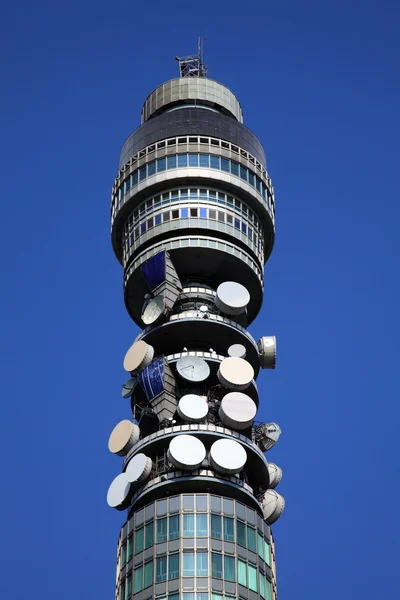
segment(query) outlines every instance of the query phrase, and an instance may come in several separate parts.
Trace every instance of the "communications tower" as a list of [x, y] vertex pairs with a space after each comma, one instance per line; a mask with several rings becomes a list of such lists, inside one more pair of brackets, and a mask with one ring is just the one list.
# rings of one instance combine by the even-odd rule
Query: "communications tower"
[[257, 422], [259, 399], [256, 382], [260, 369], [275, 369], [276, 345], [274, 336], [263, 336], [257, 342], [246, 329], [259, 313], [263, 299], [263, 267], [273, 249], [275, 204], [272, 183], [266, 169], [265, 153], [257, 137], [243, 125], [242, 107], [234, 94], [224, 85], [207, 77], [201, 51], [195, 56], [179, 58], [179, 77], [157, 87], [144, 101], [140, 126], [130, 135], [121, 150], [118, 174], [113, 186], [111, 203], [112, 247], [124, 271], [124, 298], [128, 313], [141, 330], [126, 354], [123, 365], [129, 376], [121, 391], [133, 416], [117, 423], [109, 438], [109, 451], [123, 457], [122, 471], [110, 485], [107, 497], [108, 505], [118, 510], [127, 510], [127, 519], [121, 530], [118, 542], [116, 600], [272, 600], [276, 598], [275, 551], [270, 527], [284, 509], [284, 500], [274, 489], [282, 477], [281, 469], [264, 456], [281, 435], [278, 424]]

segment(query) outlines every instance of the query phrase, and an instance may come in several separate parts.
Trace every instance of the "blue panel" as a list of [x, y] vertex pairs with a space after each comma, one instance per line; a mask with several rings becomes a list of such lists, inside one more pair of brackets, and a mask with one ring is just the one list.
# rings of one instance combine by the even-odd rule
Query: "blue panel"
[[164, 388], [164, 358], [159, 358], [154, 361], [139, 374], [138, 379], [143, 389], [148, 400], [151, 400], [162, 392]]
[[161, 284], [166, 278], [166, 255], [165, 250], [160, 252], [151, 258], [141, 267], [141, 271], [151, 291]]

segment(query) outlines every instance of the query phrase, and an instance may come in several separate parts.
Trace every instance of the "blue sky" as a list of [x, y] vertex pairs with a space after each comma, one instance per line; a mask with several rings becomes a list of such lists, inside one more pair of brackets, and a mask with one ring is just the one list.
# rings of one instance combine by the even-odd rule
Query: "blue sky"
[[112, 599], [115, 579], [115, 551], [122, 515], [106, 507], [106, 492], [121, 463], [106, 450], [109, 431], [130, 412], [120, 393], [123, 355], [138, 331], [123, 308], [122, 272], [111, 250], [109, 230], [109, 200], [121, 145], [139, 123], [142, 101], [155, 86], [178, 75], [174, 56], [195, 52], [197, 35], [207, 31], [205, 50], [210, 76], [230, 86], [242, 103], [246, 123], [264, 144], [277, 198], [276, 247], [267, 265], [264, 307], [252, 330], [255, 336], [276, 334], [278, 341], [278, 369], [260, 374], [261, 419], [278, 421], [283, 431], [280, 442], [268, 455], [284, 469], [280, 491], [287, 499], [286, 511], [275, 527], [279, 599], [397, 599], [399, 512], [398, 448], [399, 294], [399, 36], [400, 5], [393, 1], [259, 1], [146, 3], [121, 1], [17, 2], [3, 1], [0, 7], [2, 232], [1, 237], [2, 426], [1, 559], [0, 597], [12, 599]]

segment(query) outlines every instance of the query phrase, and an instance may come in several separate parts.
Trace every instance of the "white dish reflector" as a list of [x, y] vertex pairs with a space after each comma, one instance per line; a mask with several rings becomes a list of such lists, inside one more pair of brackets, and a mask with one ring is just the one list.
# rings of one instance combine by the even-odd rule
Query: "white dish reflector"
[[154, 355], [154, 348], [142, 340], [137, 342], [136, 342], [130, 347], [125, 356], [123, 364], [125, 370], [129, 372], [133, 375], [137, 374], [150, 364], [153, 359]]
[[235, 357], [227, 357], [221, 363], [217, 374], [220, 382], [226, 388], [237, 391], [243, 390], [249, 387], [254, 376], [254, 370], [250, 363], [241, 358]]
[[222, 422], [228, 427], [239, 430], [243, 430], [247, 428], [252, 424], [257, 411], [256, 403], [247, 395], [241, 392], [230, 392], [223, 397], [219, 410], [219, 416]]
[[232, 315], [237, 315], [244, 312], [250, 300], [250, 295], [247, 289], [242, 285], [236, 282], [228, 281], [219, 285], [216, 292], [215, 303], [216, 307], [225, 314]]
[[140, 430], [137, 425], [128, 420], [120, 421], [113, 430], [109, 438], [108, 447], [111, 453], [121, 456], [125, 456], [134, 445], [138, 442], [140, 434]]
[[206, 457], [206, 450], [203, 443], [196, 436], [185, 434], [174, 437], [170, 443], [168, 451], [168, 458], [171, 463], [178, 468], [184, 470], [194, 470], [198, 468]]
[[107, 495], [107, 502], [110, 507], [122, 510], [128, 506], [129, 504], [130, 491], [131, 485], [125, 473], [121, 473], [114, 479], [109, 488]]
[[220, 439], [212, 444], [210, 451], [209, 458], [211, 466], [217, 471], [224, 474], [235, 474], [241, 471], [246, 463], [247, 457], [246, 451], [241, 444], [234, 440], [226, 439]]
[[147, 479], [150, 474], [152, 467], [152, 460], [143, 453], [139, 453], [132, 458], [127, 465], [125, 473], [130, 483], [139, 483]]
[[264, 495], [261, 501], [261, 506], [264, 518], [267, 524], [270, 525], [274, 523], [281, 515], [284, 509], [285, 505], [285, 501], [283, 497], [279, 494], [273, 490], [267, 490]]
[[182, 396], [178, 404], [177, 411], [180, 417], [184, 420], [191, 423], [196, 423], [201, 421], [207, 416], [208, 410], [208, 405], [206, 400], [202, 397], [198, 395], [194, 394], [187, 394]]

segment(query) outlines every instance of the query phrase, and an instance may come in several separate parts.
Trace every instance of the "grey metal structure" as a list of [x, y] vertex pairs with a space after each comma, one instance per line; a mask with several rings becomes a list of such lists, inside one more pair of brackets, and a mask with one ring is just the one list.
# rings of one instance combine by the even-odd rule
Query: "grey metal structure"
[[116, 600], [225, 600], [276, 600], [275, 550], [270, 526], [283, 512], [284, 500], [275, 490], [283, 471], [263, 455], [278, 441], [281, 431], [275, 423], [255, 423], [259, 402], [256, 380], [260, 369], [275, 369], [276, 343], [274, 336], [262, 336], [258, 342], [246, 330], [262, 307], [264, 283], [263, 269], [274, 244], [275, 199], [263, 149], [256, 136], [244, 126], [241, 105], [232, 92], [220, 83], [207, 78], [200, 47], [198, 56], [179, 59], [180, 77], [160, 85], [147, 98], [142, 109], [142, 123], [124, 143], [111, 200], [112, 247], [123, 268], [125, 305], [131, 318], [142, 329], [125, 354], [126, 381], [121, 391], [132, 412], [131, 421], [124, 419], [111, 430], [109, 451], [123, 457], [122, 471], [109, 486], [108, 505], [119, 510], [129, 509], [127, 519], [120, 532], [117, 560]]

